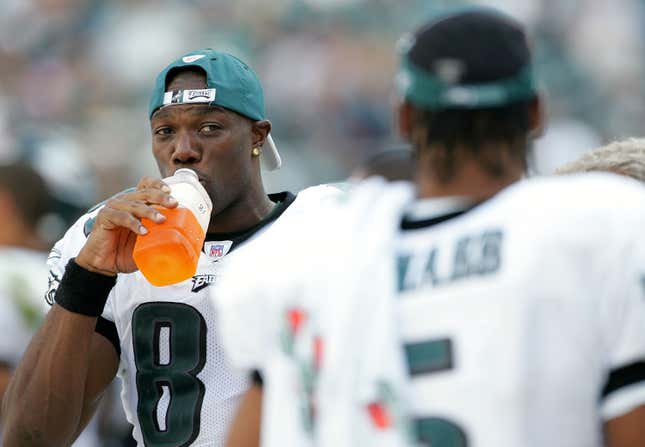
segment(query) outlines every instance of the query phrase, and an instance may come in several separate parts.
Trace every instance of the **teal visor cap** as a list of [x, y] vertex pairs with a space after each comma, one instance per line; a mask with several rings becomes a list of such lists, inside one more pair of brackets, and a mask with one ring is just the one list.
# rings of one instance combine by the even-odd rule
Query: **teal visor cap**
[[[242, 61], [230, 54], [209, 49], [203, 49], [188, 53], [170, 64], [157, 76], [149, 105], [149, 118], [159, 109], [170, 105], [199, 103], [222, 107], [244, 116], [254, 121], [265, 120], [264, 98], [262, 86], [255, 72]], [[171, 91], [166, 91], [167, 77], [170, 71], [187, 67], [195, 67], [204, 71], [206, 75], [207, 89], [202, 89]], [[268, 150], [263, 151], [262, 156], [264, 167], [270, 170], [278, 169], [281, 164], [281, 160], [270, 134], [267, 139]]]
[[[476, 5], [471, 5], [453, 9], [435, 17], [414, 34], [407, 34], [399, 41], [398, 48], [400, 62], [396, 80], [396, 87], [400, 96], [411, 103], [429, 110], [440, 110], [450, 108], [475, 109], [505, 106], [520, 101], [528, 100], [538, 95], [538, 87], [523, 26], [510, 16], [494, 8]], [[449, 39], [441, 38], [441, 33], [461, 37], [466, 42], [470, 41], [470, 45], [451, 45]], [[488, 59], [488, 67], [482, 72], [481, 54], [491, 53], [504, 59]], [[424, 68], [418, 65], [420, 54], [425, 54], [425, 65], [433, 68]], [[413, 61], [411, 54], [416, 51], [418, 61]], [[470, 81], [461, 81], [468, 77]], [[490, 35], [485, 31], [493, 31]]]

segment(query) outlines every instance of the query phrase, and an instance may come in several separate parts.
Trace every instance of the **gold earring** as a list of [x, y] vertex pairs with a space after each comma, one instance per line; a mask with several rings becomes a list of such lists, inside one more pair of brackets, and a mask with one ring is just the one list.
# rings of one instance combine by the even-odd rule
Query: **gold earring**
[[252, 156], [257, 157], [261, 155], [262, 151], [260, 147], [256, 147], [252, 149]]

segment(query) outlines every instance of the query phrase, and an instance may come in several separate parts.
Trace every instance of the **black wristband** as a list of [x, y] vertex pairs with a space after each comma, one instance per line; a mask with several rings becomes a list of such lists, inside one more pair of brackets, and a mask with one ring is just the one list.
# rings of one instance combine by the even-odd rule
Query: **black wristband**
[[93, 317], [97, 317], [101, 315], [110, 292], [116, 282], [116, 276], [109, 276], [89, 271], [77, 265], [73, 257], [67, 265], [55, 295], [55, 300], [58, 305], [71, 312]]

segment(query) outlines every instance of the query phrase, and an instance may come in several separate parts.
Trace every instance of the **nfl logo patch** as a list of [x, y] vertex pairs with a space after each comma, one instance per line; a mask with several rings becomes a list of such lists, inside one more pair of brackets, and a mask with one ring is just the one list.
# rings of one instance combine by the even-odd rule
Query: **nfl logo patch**
[[232, 241], [207, 241], [204, 245], [203, 250], [204, 254], [213, 262], [215, 262], [226, 256], [231, 247], [233, 243]]
[[220, 244], [216, 244], [218, 245], [212, 245], [210, 248], [209, 256], [212, 257], [222, 257], [224, 253], [224, 245]]

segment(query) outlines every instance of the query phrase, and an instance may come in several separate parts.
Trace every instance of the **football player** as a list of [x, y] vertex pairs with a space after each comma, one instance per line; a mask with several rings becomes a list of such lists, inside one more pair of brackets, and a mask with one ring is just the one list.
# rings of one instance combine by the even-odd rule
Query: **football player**
[[[3, 225], [0, 231], [0, 396], [3, 396], [12, 373], [49, 307], [42, 299], [42, 291], [47, 288], [47, 250], [50, 246], [39, 233], [44, 217], [55, 210], [56, 195], [43, 178], [32, 166], [23, 162], [12, 162], [0, 165], [0, 214], [3, 219]], [[95, 446], [99, 441], [96, 425], [85, 431], [74, 443], [75, 447]]]
[[[491, 9], [465, 9], [436, 19], [403, 40], [397, 86], [402, 100], [397, 108], [399, 133], [413, 145], [416, 157], [415, 188], [368, 179], [338, 206], [317, 216], [325, 231], [315, 239], [293, 235], [288, 246], [249, 284], [232, 274], [221, 285], [218, 296], [222, 341], [233, 363], [257, 372], [230, 432], [228, 446], [394, 446], [473, 447], [488, 446], [633, 447], [645, 445], [645, 249], [642, 234], [645, 222], [645, 189], [635, 181], [608, 174], [523, 179], [530, 140], [542, 128], [542, 110], [524, 27], [510, 17]], [[240, 252], [230, 269], [268, 264], [269, 258]], [[248, 427], [261, 420], [262, 431]]]
[[0, 397], [3, 395], [11, 374], [16, 366], [34, 331], [42, 319], [44, 312], [41, 296], [46, 284], [46, 271], [47, 245], [38, 234], [39, 221], [51, 210], [51, 195], [45, 182], [32, 167], [22, 163], [0, 164], [0, 213], [3, 217], [2, 229], [0, 233], [0, 329], [3, 333], [0, 337]]
[[285, 221], [298, 218], [338, 191], [326, 186], [309, 188], [295, 196], [288, 192], [266, 195], [261, 181], [260, 160], [271, 170], [280, 167], [280, 157], [270, 137], [271, 124], [265, 117], [262, 84], [250, 67], [230, 54], [207, 49], [186, 54], [166, 67], [157, 77], [149, 107], [153, 154], [163, 178], [180, 168], [194, 169], [213, 202], [213, 211], [195, 277], [168, 287], [153, 287], [137, 270], [131, 254], [136, 237], [147, 233], [140, 219], [165, 220], [152, 206], [174, 207], [178, 206], [161, 179], [143, 178], [135, 189], [116, 196], [81, 218], [55, 246], [50, 257], [52, 287], [48, 293], [54, 304], [24, 356], [3, 401], [6, 418], [5, 445], [69, 445], [88, 422], [104, 390], [117, 374], [121, 380], [123, 405], [138, 445], [152, 447], [222, 445], [229, 420], [248, 384], [248, 377], [229, 366], [218, 341], [214, 307], [207, 294], [217, 284], [221, 264], [229, 253], [264, 236]]

